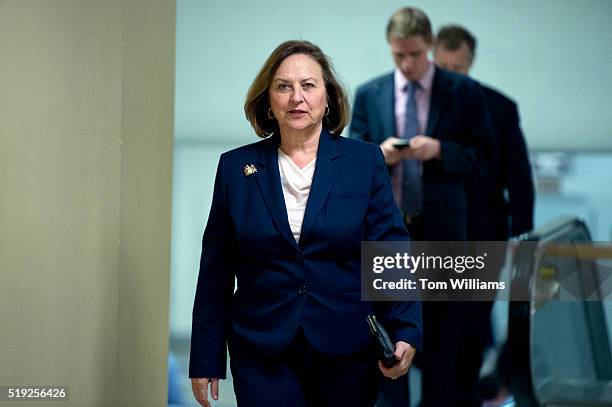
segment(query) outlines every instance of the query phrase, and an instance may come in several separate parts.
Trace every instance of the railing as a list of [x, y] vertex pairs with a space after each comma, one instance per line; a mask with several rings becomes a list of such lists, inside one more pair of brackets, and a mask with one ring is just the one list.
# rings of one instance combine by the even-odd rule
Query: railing
[[508, 347], [512, 364], [511, 388], [518, 406], [589, 406], [612, 405], [612, 360], [606, 310], [606, 293], [611, 291], [605, 283], [611, 269], [607, 263], [612, 259], [612, 251], [609, 246], [603, 247], [592, 245], [590, 233], [584, 222], [576, 218], [564, 218], [538, 229], [521, 239], [514, 256], [511, 288], [513, 297], [529, 298], [530, 301], [510, 302]]

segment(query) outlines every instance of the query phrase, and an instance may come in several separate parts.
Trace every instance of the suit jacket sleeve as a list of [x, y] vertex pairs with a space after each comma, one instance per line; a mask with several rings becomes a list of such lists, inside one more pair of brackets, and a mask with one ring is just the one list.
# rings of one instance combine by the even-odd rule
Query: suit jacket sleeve
[[457, 90], [457, 96], [461, 97], [466, 105], [464, 112], [466, 116], [466, 126], [464, 130], [464, 137], [460, 140], [441, 140], [441, 150], [440, 159], [444, 171], [465, 175], [482, 174], [486, 171], [494, 158], [496, 149], [493, 139], [493, 130], [484, 94], [479, 84], [473, 81], [465, 81], [464, 86]]
[[359, 88], [356, 94], [354, 103], [353, 114], [351, 121], [349, 134], [349, 138], [372, 142], [371, 136], [368, 131], [368, 126], [367, 97], [363, 88]]
[[501, 138], [504, 145], [502, 149], [502, 171], [509, 198], [509, 210], [511, 217], [511, 236], [517, 236], [531, 230], [533, 225], [534, 189], [527, 147], [519, 125], [519, 118], [516, 103], [509, 103], [507, 110], [503, 115], [504, 122], [500, 129], [503, 133]]
[[[366, 216], [366, 241], [405, 241], [409, 240], [408, 234], [404, 226], [399, 210], [394, 202], [392, 189], [381, 148], [375, 147], [373, 151], [374, 172], [372, 190], [372, 194]], [[395, 342], [404, 341], [419, 349], [421, 348], [422, 336], [422, 320], [421, 303], [417, 301], [400, 301], [396, 302], [381, 302], [376, 304], [377, 313]]]
[[196, 378], [226, 378], [226, 342], [230, 304], [234, 286], [234, 278], [231, 259], [236, 258], [233, 229], [226, 204], [226, 194], [223, 155], [219, 162], [216, 176], [211, 209], [203, 237], [201, 258], [193, 311], [190, 363], [189, 370], [189, 377]]

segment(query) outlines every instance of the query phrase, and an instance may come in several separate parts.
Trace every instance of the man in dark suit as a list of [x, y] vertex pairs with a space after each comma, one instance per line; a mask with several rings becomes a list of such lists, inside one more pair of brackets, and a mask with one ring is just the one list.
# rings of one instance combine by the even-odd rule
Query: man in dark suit
[[[497, 155], [489, 171], [471, 179], [467, 186], [469, 206], [468, 235], [470, 240], [479, 241], [503, 241], [532, 230], [533, 224], [534, 189], [526, 144], [519, 125], [519, 118], [516, 103], [499, 92], [481, 84], [484, 92], [492, 122], [497, 150]], [[472, 67], [475, 55], [476, 39], [467, 29], [458, 25], [448, 25], [441, 28], [436, 36], [434, 58], [437, 65], [445, 69], [467, 75]], [[490, 315], [493, 302], [475, 302], [471, 304], [471, 317], [468, 321], [469, 327], [465, 332], [462, 358], [465, 374], [461, 377], [478, 377], [487, 340], [491, 335]], [[465, 385], [461, 387], [467, 400], [479, 399], [477, 389]], [[496, 266], [501, 269], [502, 263]]]
[[[515, 102], [496, 90], [481, 84], [484, 92], [492, 122], [497, 149], [497, 156], [490, 171], [469, 183], [470, 190], [484, 195], [484, 199], [477, 200], [470, 207], [470, 216], [468, 234], [471, 240], [506, 240], [532, 230], [533, 223], [534, 190], [526, 143], [520, 128], [518, 111]], [[472, 66], [475, 54], [476, 40], [472, 34], [464, 28], [456, 25], [449, 25], [440, 29], [436, 39], [434, 58], [437, 65], [445, 69], [467, 75]]]
[[[493, 153], [492, 130], [482, 89], [476, 82], [466, 77], [437, 68], [428, 58], [433, 36], [429, 19], [421, 10], [414, 8], [403, 8], [394, 13], [387, 26], [387, 39], [397, 69], [392, 72], [369, 82], [357, 89], [350, 132], [350, 137], [369, 141], [380, 145], [392, 177], [396, 201], [401, 209], [412, 240], [467, 240], [467, 212], [466, 179], [487, 170], [487, 164]], [[447, 406], [458, 405], [455, 386], [456, 377], [461, 374], [458, 358], [460, 351], [458, 344], [464, 316], [463, 308], [455, 303], [427, 302], [423, 304], [424, 340], [421, 362], [423, 385], [422, 404], [426, 406]], [[386, 390], [379, 405], [399, 405], [407, 402], [407, 392], [393, 384], [394, 390]]]

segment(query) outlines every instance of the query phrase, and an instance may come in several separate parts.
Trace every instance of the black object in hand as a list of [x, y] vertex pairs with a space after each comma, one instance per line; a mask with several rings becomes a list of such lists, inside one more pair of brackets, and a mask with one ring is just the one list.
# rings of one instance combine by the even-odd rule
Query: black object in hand
[[375, 338], [380, 349], [381, 355], [381, 361], [383, 365], [388, 368], [394, 366], [397, 362], [394, 356], [395, 348], [383, 326], [380, 323], [372, 313], [367, 316], [367, 321], [370, 328], [371, 333]]
[[394, 148], [399, 149], [410, 148], [410, 140], [408, 139], [399, 139], [393, 142], [393, 144]]

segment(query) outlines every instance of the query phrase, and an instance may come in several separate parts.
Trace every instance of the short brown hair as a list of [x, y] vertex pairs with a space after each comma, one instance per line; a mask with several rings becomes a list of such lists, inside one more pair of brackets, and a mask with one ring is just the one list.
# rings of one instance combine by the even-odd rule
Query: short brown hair
[[466, 43], [471, 53], [471, 60], [473, 60], [475, 56], [475, 51], [477, 42], [475, 37], [464, 27], [457, 25], [444, 25], [438, 32], [435, 43], [436, 47], [441, 46], [450, 51], [454, 51], [460, 48], [462, 43]]
[[268, 92], [274, 76], [278, 68], [287, 57], [297, 54], [303, 54], [311, 58], [318, 63], [321, 68], [326, 90], [329, 112], [323, 121], [323, 127], [332, 133], [339, 135], [348, 124], [350, 117], [350, 110], [347, 93], [337, 77], [329, 57], [323, 53], [319, 47], [307, 41], [291, 40], [281, 44], [271, 53], [249, 88], [244, 107], [245, 114], [258, 136], [265, 137], [280, 130], [276, 118], [269, 119], [268, 114], [270, 107]]
[[421, 36], [427, 43], [431, 43], [433, 37], [431, 24], [427, 15], [421, 9], [410, 7], [405, 7], [396, 11], [391, 17], [387, 25], [386, 35], [388, 41], [392, 38], [404, 38], [414, 36]]

